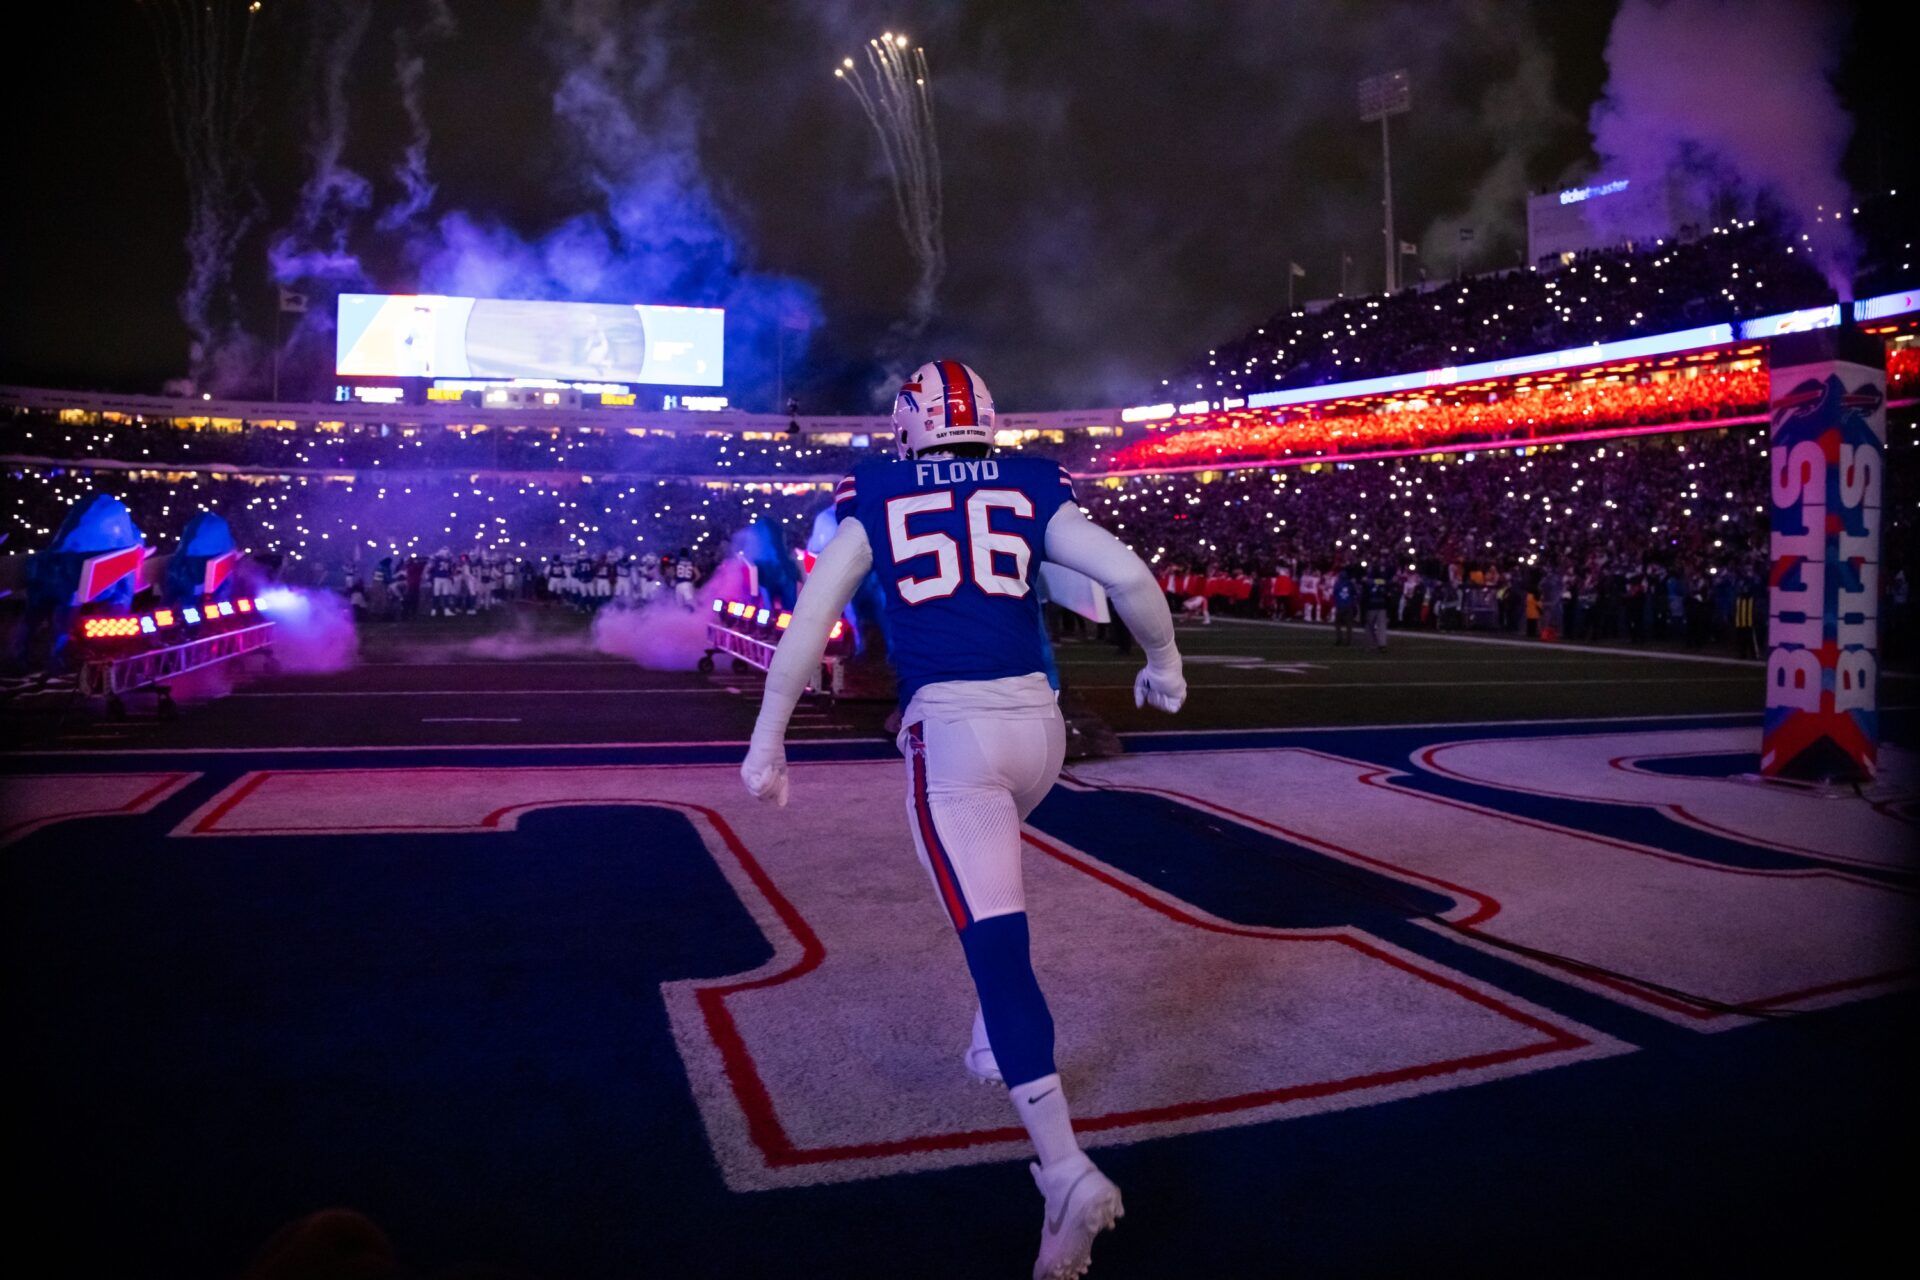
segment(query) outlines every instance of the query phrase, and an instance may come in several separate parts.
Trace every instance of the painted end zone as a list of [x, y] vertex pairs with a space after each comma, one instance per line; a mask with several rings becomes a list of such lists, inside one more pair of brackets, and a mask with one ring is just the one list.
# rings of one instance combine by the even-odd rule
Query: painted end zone
[[[662, 986], [674, 1035], [718, 1165], [735, 1191], [798, 1186], [1025, 1156], [1028, 1148], [998, 1091], [968, 1089], [960, 1064], [974, 1009], [962, 959], [891, 806], [871, 803], [899, 786], [897, 763], [796, 766], [795, 805], [771, 810], [740, 795], [732, 769], [599, 767], [316, 770], [249, 774], [203, 805], [176, 836], [342, 836], [363, 844], [384, 834], [510, 832], [529, 811], [565, 806], [666, 806], [686, 814], [774, 953], [753, 971]], [[1028, 871], [1037, 967], [1051, 996], [1080, 1130], [1094, 1146], [1267, 1121], [1416, 1095], [1625, 1051], [1625, 1045], [1353, 929], [1247, 929], [1206, 914], [1059, 841], [1035, 835]], [[374, 816], [395, 811], [411, 820], [397, 826]], [[861, 811], [885, 817], [849, 823]]]
[[78, 818], [145, 813], [200, 775], [192, 772], [146, 772], [33, 774], [11, 776], [4, 781], [5, 803], [4, 818], [0, 818], [0, 845], [11, 843], [45, 826]]
[[[1521, 962], [1683, 1024], [1718, 1029], [1746, 1021], [1711, 1004], [1733, 1004], [1773, 1010], [1859, 997], [1912, 978], [1915, 899], [1909, 886], [1790, 856], [1767, 868], [1734, 865], [1497, 807], [1498, 795], [1476, 790], [1469, 799], [1417, 789], [1398, 771], [1309, 749], [1123, 758], [1080, 767], [1075, 775], [1097, 784], [1149, 793], [1247, 825], [1294, 846], [1395, 876], [1410, 887], [1449, 893], [1455, 906], [1437, 914], [1469, 941], [1477, 933], [1626, 974], [1619, 980], [1532, 959]], [[1473, 776], [1486, 789], [1537, 777], [1555, 739], [1522, 738], [1474, 745], [1487, 767]], [[1644, 735], [1605, 735], [1586, 746], [1594, 767], [1551, 776], [1585, 780], [1609, 774], [1605, 763], [1630, 737], [1646, 750], [1665, 751], [1673, 744]], [[1668, 804], [1725, 785], [1714, 779], [1659, 777], [1657, 793], [1616, 803]], [[1445, 743], [1417, 753], [1420, 762], [1448, 759], [1459, 747]], [[1820, 799], [1787, 793], [1778, 804], [1821, 805]], [[1676, 998], [1660, 987], [1697, 994], [1712, 1005]], [[1487, 752], [1512, 766], [1502, 773]]]

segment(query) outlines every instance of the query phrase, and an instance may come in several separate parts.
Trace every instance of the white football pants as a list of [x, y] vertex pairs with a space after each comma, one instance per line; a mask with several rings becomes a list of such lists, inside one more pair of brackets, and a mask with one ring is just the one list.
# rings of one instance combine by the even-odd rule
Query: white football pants
[[1044, 714], [1009, 717], [986, 715], [949, 718], [920, 717], [912, 706], [896, 740], [906, 758], [908, 777], [907, 816], [917, 852], [956, 931], [980, 919], [1024, 911], [1020, 824], [1053, 786], [1064, 761], [1065, 725], [1056, 707]]

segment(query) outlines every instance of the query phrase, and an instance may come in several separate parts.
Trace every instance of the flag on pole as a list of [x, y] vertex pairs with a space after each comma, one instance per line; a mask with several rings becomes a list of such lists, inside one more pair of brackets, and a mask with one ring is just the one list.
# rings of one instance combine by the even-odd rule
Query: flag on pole
[[1305, 268], [1298, 263], [1290, 261], [1289, 265], [1291, 278], [1303, 278], [1307, 274]]
[[308, 298], [305, 293], [293, 291], [282, 287], [279, 292], [279, 310], [286, 313], [305, 313], [308, 309]]

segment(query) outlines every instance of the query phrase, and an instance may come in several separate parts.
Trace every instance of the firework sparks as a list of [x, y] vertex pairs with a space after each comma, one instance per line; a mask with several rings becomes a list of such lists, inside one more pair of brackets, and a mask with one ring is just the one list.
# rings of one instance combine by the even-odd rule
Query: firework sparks
[[209, 380], [217, 350], [233, 332], [232, 262], [234, 250], [256, 214], [248, 205], [247, 147], [253, 79], [252, 67], [256, 28], [263, 17], [261, 0], [143, 0], [140, 6], [151, 22], [159, 48], [173, 141], [184, 165], [190, 204], [188, 237], [189, 278], [181, 297], [181, 313], [192, 339], [191, 368], [196, 384]]
[[890, 174], [898, 222], [919, 273], [908, 304], [915, 332], [927, 324], [945, 268], [939, 150], [930, 93], [930, 76], [924, 48], [910, 45], [907, 35], [888, 32], [867, 42], [864, 67], [852, 57], [845, 58], [833, 74], [850, 87], [878, 137]]

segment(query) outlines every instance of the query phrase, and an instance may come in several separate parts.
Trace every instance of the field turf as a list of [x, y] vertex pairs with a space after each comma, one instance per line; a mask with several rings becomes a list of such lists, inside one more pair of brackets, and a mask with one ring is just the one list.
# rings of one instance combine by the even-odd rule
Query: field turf
[[[175, 718], [136, 696], [124, 721], [50, 693], [16, 699], [4, 715], [9, 1160], [21, 1253], [34, 1276], [238, 1277], [277, 1229], [330, 1206], [363, 1212], [389, 1236], [401, 1267], [351, 1272], [387, 1280], [1025, 1276], [1041, 1218], [1005, 1097], [968, 1084], [958, 1065], [973, 1007], [960, 951], [906, 839], [899, 762], [879, 703], [804, 704], [793, 728], [793, 805], [777, 810], [745, 797], [735, 770], [757, 706], [757, 673], [647, 670], [592, 650], [583, 619], [531, 608], [509, 615], [362, 627], [358, 662], [332, 674], [250, 671], [230, 686], [183, 685]], [[1792, 793], [1754, 785], [1763, 667], [1714, 654], [1620, 653], [1394, 633], [1384, 654], [1333, 646], [1330, 628], [1223, 621], [1180, 629], [1191, 699], [1177, 718], [1132, 707], [1137, 658], [1085, 639], [1058, 646], [1069, 700], [1118, 731], [1123, 755], [1074, 763], [1026, 829], [1029, 913], [1081, 1137], [1127, 1193], [1128, 1217], [1095, 1251], [1094, 1278], [1333, 1276], [1533, 1277], [1881, 1271], [1901, 1245], [1914, 1112], [1916, 692], [1910, 672], [1884, 678], [1885, 776], [1864, 792]]]
[[[166, 722], [151, 715], [152, 701], [134, 696], [130, 720], [117, 724], [53, 697], [23, 701], [12, 718], [18, 738], [28, 745], [100, 750], [184, 748], [346, 747], [745, 742], [756, 710], [757, 673], [734, 673], [724, 656], [714, 674], [651, 671], [593, 651], [584, 621], [569, 612], [529, 609], [512, 617], [458, 618], [362, 627], [359, 663], [347, 670], [326, 675], [253, 675], [224, 696], [199, 698], [189, 683], [180, 694], [193, 713]], [[1333, 645], [1330, 627], [1225, 620], [1179, 628], [1191, 698], [1177, 719], [1132, 707], [1131, 685], [1141, 659], [1087, 639], [1064, 638], [1055, 650], [1072, 697], [1121, 733], [1751, 712], [1760, 703], [1763, 666], [1712, 654], [1601, 652], [1560, 645], [1394, 632], [1384, 653]], [[794, 737], [847, 741], [879, 737], [888, 705], [846, 703], [811, 707], [795, 724]], [[1895, 705], [1912, 699], [1913, 675], [1888, 672], [1882, 701]]]

